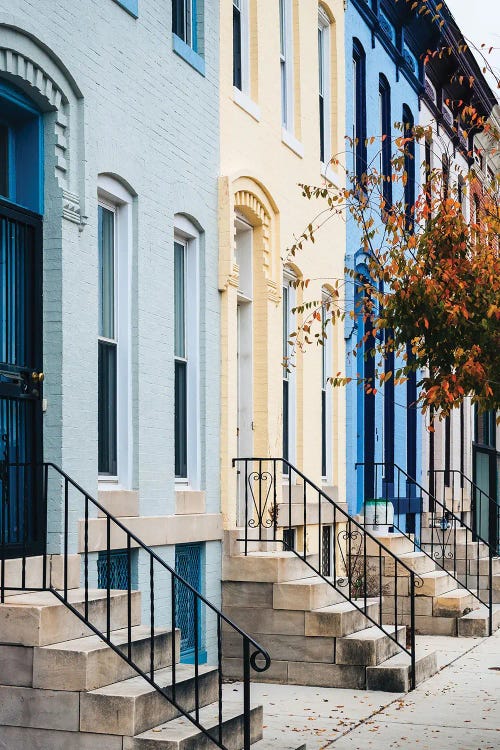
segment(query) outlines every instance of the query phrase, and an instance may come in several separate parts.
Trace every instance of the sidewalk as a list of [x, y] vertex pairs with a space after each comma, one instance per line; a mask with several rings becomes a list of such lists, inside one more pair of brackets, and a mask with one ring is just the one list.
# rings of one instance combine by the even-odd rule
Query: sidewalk
[[475, 639], [439, 637], [420, 637], [420, 644], [438, 649], [438, 663], [444, 668], [410, 694], [401, 694], [321, 688], [255, 684], [252, 691], [252, 700], [264, 704], [265, 737], [269, 739], [288, 738], [306, 743], [308, 750], [327, 748], [334, 750], [498, 750], [500, 746], [500, 631], [490, 639]]

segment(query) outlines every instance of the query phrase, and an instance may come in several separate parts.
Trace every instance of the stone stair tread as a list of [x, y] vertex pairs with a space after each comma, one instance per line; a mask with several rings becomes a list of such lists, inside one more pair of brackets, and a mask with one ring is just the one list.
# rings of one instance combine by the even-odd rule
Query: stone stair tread
[[444, 570], [438, 569], [436, 569], [436, 570], [425, 573], [423, 573], [419, 574], [420, 578], [427, 579], [435, 579], [439, 578], [450, 577], [448, 572]]
[[[350, 640], [357, 640], [374, 641], [388, 637], [393, 636], [395, 627], [396, 626], [387, 624], [382, 627], [372, 626], [348, 635], [342, 637], [343, 639]], [[397, 625], [397, 632], [398, 634], [405, 630], [405, 625]]]
[[294, 552], [288, 551], [253, 551], [248, 553], [248, 555], [241, 554], [232, 556], [235, 557], [243, 558], [247, 557], [251, 558], [255, 557], [264, 558], [273, 558], [271, 559], [282, 558], [287, 559], [292, 558], [296, 558], [297, 556]]
[[[400, 651], [375, 667], [377, 669], [392, 669], [396, 667], [411, 667], [411, 659], [410, 655], [403, 651]], [[429, 656], [430, 651], [417, 646], [415, 653], [415, 660], [416, 662]]]
[[[326, 613], [324, 614], [335, 613], [347, 612], [354, 611], [359, 611], [358, 607], [357, 607], [349, 601], [345, 601], [319, 608], [316, 608], [310, 611], [319, 614]], [[367, 598], [366, 601], [367, 606], [369, 605], [378, 603], [379, 599], [371, 599]], [[361, 609], [364, 608], [364, 598], [362, 601]]]
[[311, 577], [287, 581], [282, 582], [274, 585], [285, 586], [322, 586], [330, 586], [329, 580], [333, 583], [333, 578], [325, 580], [320, 576], [312, 575]]
[[474, 591], [469, 589], [461, 588], [456, 588], [444, 593], [440, 594], [436, 597], [438, 600], [445, 599], [455, 599], [462, 598], [464, 599], [474, 595]]
[[[110, 647], [97, 635], [92, 635], [39, 647], [45, 650], [52, 650], [69, 651], [90, 653], [94, 651], [106, 650]], [[131, 627], [132, 642], [139, 641], [151, 637], [151, 628], [143, 625], [139, 625]], [[111, 631], [111, 641], [116, 646], [126, 645], [128, 642], [128, 628]], [[154, 635], [157, 636], [172, 632], [171, 630], [158, 628], [154, 630]]]
[[[29, 592], [9, 597], [5, 604], [9, 606], [22, 606], [39, 608], [57, 605], [62, 607], [66, 606], [49, 591], [42, 591], [40, 592]], [[77, 604], [85, 602], [85, 589], [81, 588], [77, 589], [70, 589], [67, 593], [67, 599], [70, 604]], [[107, 593], [106, 589], [88, 589], [88, 601], [94, 601], [106, 599]], [[127, 597], [127, 591], [120, 590], [110, 590], [110, 598]], [[136, 594], [135, 590], [132, 594]]]
[[[136, 735], [135, 740], [157, 741], [159, 744], [163, 741], [185, 741], [196, 737], [201, 731], [184, 716], [162, 723], [147, 731]], [[207, 706], [199, 708], [199, 722], [204, 728], [209, 730], [217, 727], [219, 723], [219, 708], [218, 703], [212, 703]], [[223, 722], [227, 722], [242, 715], [243, 711], [243, 705], [241, 701], [229, 701], [223, 700], [222, 717]], [[260, 708], [260, 704], [252, 704], [250, 709], [252, 712]], [[194, 717], [194, 711], [190, 714]]]
[[[150, 693], [155, 694], [157, 690], [140, 676], [129, 678], [88, 692], [88, 695], [104, 695], [110, 697], [133, 698]], [[176, 685], [184, 681], [194, 678], [195, 669], [194, 665], [184, 664], [180, 663], [176, 665]], [[172, 667], [165, 667], [155, 671], [154, 676], [155, 682], [164, 688], [169, 687], [172, 683]], [[198, 670], [200, 676], [218, 671], [216, 667], [208, 665], [199, 665]]]
[[[460, 619], [464, 620], [483, 619], [487, 619], [489, 616], [489, 611], [486, 606], [481, 604], [479, 607], [464, 615], [462, 615]], [[500, 612], [500, 604], [493, 604], [492, 610], [494, 614]]]

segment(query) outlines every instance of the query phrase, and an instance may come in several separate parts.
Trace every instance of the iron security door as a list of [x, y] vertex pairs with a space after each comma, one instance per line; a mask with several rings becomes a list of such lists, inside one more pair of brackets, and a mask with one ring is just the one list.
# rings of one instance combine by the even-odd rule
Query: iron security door
[[[199, 662], [206, 662], [206, 654], [203, 648], [203, 639], [202, 634], [203, 630], [202, 615], [200, 604], [189, 589], [179, 581], [176, 581], [175, 590], [176, 600], [175, 604], [176, 616], [176, 625], [181, 629], [181, 661], [185, 663], [194, 663], [195, 648], [198, 652]], [[201, 593], [202, 587], [202, 568], [203, 548], [201, 544], [182, 544], [175, 547], [175, 571], [196, 590]]]
[[46, 508], [42, 506], [42, 373], [42, 222], [36, 214], [13, 208], [0, 200], [0, 558], [39, 554], [45, 551]]

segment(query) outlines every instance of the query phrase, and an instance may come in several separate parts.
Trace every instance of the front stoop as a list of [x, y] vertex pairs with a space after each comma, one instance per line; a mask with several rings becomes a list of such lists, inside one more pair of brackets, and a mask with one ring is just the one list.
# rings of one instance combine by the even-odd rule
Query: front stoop
[[[415, 629], [417, 634], [477, 637], [489, 635], [489, 619], [488, 610], [475, 595], [476, 591], [466, 589], [445, 570], [441, 568], [425, 553], [414, 549], [413, 541], [402, 534], [396, 532], [376, 534], [377, 538], [416, 574]], [[457, 562], [457, 571], [467, 571], [469, 585], [476, 580], [482, 583], [487, 579], [489, 559], [470, 560], [471, 554], [466, 552], [467, 544], [456, 544]], [[398, 623], [408, 625], [410, 621], [410, 599], [408, 595], [408, 572], [398, 567], [398, 590], [401, 600], [398, 610]], [[496, 606], [496, 598], [500, 599], [500, 559], [493, 558], [493, 632], [500, 627], [500, 606]], [[393, 590], [396, 565], [393, 557], [386, 554], [383, 559], [382, 577], [388, 592]], [[394, 620], [392, 602], [388, 599], [384, 604], [384, 622], [391, 624]], [[378, 574], [379, 558], [371, 556], [367, 561], [368, 568]], [[479, 593], [483, 601], [487, 600], [487, 591], [481, 589]], [[426, 539], [430, 537], [430, 530], [426, 529]]]
[[[345, 600], [341, 592], [317, 575], [292, 552], [251, 552], [246, 557], [233, 548], [234, 554], [225, 557], [223, 568], [223, 611], [234, 621], [249, 632], [269, 652], [272, 661], [270, 669], [254, 678], [264, 682], [325, 687], [388, 690], [409, 690], [410, 658], [400, 650], [393, 638], [404, 641], [405, 626], [388, 624], [383, 630], [375, 626], [365, 615], [376, 617], [379, 612], [378, 600], [364, 599], [355, 604]], [[242, 678], [241, 646], [229, 631], [223, 629], [224, 673], [236, 679]], [[436, 653], [417, 653], [417, 682], [426, 679], [437, 671]]]
[[[0, 746], [13, 750], [129, 750], [212, 750], [215, 744], [179, 713], [171, 703], [157, 691], [49, 592], [32, 592], [8, 597], [5, 604], [0, 606]], [[169, 696], [172, 691], [173, 662], [176, 664], [176, 698], [179, 704], [195, 712], [195, 667], [180, 663], [178, 630], [174, 654], [172, 632], [164, 629], [151, 630], [141, 624], [141, 595], [134, 591], [132, 599], [132, 654], [139, 667], [147, 673], [150, 665], [151, 639], [154, 638], [155, 678]], [[198, 694], [201, 722], [218, 737], [219, 716], [218, 710], [219, 681], [217, 668], [206, 665], [199, 667]], [[222, 739], [230, 750], [241, 750], [243, 743], [242, 705], [234, 702], [231, 685], [223, 685], [224, 709], [222, 720]], [[120, 591], [111, 591], [112, 642], [119, 650], [128, 651], [127, 610], [127, 593]], [[104, 631], [106, 624], [106, 591], [89, 591], [89, 611], [93, 622]], [[263, 711], [261, 706], [253, 706], [251, 712], [252, 750], [268, 750], [269, 745], [263, 737]], [[273, 742], [273, 750], [305, 750], [305, 746], [292, 738], [283, 737], [278, 743]], [[79, 611], [83, 611], [84, 591], [74, 588], [69, 593], [71, 602]]]

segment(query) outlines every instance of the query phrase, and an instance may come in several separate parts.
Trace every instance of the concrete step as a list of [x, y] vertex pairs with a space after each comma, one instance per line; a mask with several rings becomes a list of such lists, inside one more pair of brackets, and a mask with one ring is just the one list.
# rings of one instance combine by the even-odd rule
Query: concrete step
[[[500, 604], [500, 590], [494, 588], [492, 591], [492, 600], [493, 604]], [[481, 601], [485, 602], [489, 602], [489, 589], [480, 589], [479, 592]]]
[[[4, 583], [5, 587], [22, 588], [26, 590], [44, 587], [43, 576], [43, 556], [26, 557], [24, 564], [24, 587], [23, 583], [23, 563], [22, 558], [9, 559], [4, 561]], [[46, 586], [50, 585], [57, 589], [64, 589], [64, 559], [62, 555], [46, 555]], [[68, 555], [68, 569], [67, 588], [72, 589], [78, 588], [80, 584], [80, 572], [81, 562], [80, 555]], [[6, 597], [10, 596], [19, 595], [20, 591], [5, 591]], [[2, 565], [0, 561], [0, 571]]]
[[[27, 646], [43, 646], [88, 636], [92, 633], [73, 613], [50, 592], [33, 592], [11, 597], [0, 608], [0, 638], [2, 642]], [[98, 628], [102, 630], [106, 629], [107, 603], [105, 590], [91, 590], [89, 594], [89, 620]], [[122, 591], [111, 591], [111, 622], [114, 630], [127, 627], [127, 594]], [[68, 601], [83, 615], [85, 594], [83, 589], [68, 590]], [[141, 593], [135, 590], [132, 594], [132, 626], [139, 625], [141, 620]]]
[[[394, 692], [408, 692], [411, 686], [411, 657], [404, 652], [400, 652], [377, 666], [368, 666], [366, 671], [367, 689]], [[416, 685], [420, 684], [433, 675], [438, 671], [437, 658], [436, 652], [428, 652], [417, 648], [415, 656], [415, 668]]]
[[[258, 552], [278, 552], [283, 551], [283, 544], [279, 541], [273, 541], [274, 534], [274, 529], [260, 529], [262, 539], [259, 540], [259, 530], [257, 529], [248, 531], [249, 535], [247, 543], [247, 552], [251, 553]], [[245, 541], [244, 543], [245, 532], [244, 528], [237, 528], [224, 531], [224, 551], [227, 556], [235, 556], [244, 554], [245, 548]]]
[[[343, 637], [367, 628], [371, 625], [362, 612], [347, 600], [340, 603], [306, 612], [305, 619], [305, 636], [320, 637]], [[378, 600], [367, 600], [366, 612], [374, 618], [378, 617], [379, 607]], [[360, 605], [364, 610], [364, 604]]]
[[438, 596], [434, 599], [433, 606], [433, 615], [439, 617], [460, 617], [468, 611], [475, 610], [480, 606], [480, 602], [468, 591], [462, 588], [457, 588]]
[[376, 666], [400, 651], [399, 647], [387, 633], [391, 634], [400, 643], [405, 644], [405, 626], [397, 626], [385, 625], [385, 632], [374, 626], [350, 635], [337, 639], [335, 663], [340, 664]]
[[[445, 545], [445, 561], [446, 555], [451, 553], [456, 561], [464, 560], [470, 561], [486, 558], [488, 555], [488, 546], [481, 542], [469, 542], [468, 544], [460, 543], [454, 544], [452, 539], [451, 543]], [[439, 551], [440, 556], [438, 562], [442, 562], [442, 547], [436, 544], [432, 545], [428, 543], [421, 542], [421, 549], [429, 554], [431, 557]]]
[[224, 581], [246, 581], [279, 583], [313, 576], [314, 572], [296, 555], [292, 552], [256, 552], [246, 556], [240, 555], [223, 558], [222, 577]]
[[307, 578], [279, 583], [275, 583], [273, 587], [273, 605], [274, 609], [300, 610], [306, 611], [335, 604], [344, 601], [344, 597], [334, 588], [333, 584], [328, 583], [318, 576], [313, 576]]
[[[447, 543], [452, 545], [465, 544], [472, 541], [472, 536], [470, 531], [464, 527], [453, 525], [444, 532], [444, 539]], [[424, 526], [421, 531], [421, 544], [433, 543], [438, 548], [443, 539], [443, 531], [437, 526], [432, 527]]]
[[[436, 564], [430, 557], [423, 552], [418, 550], [398, 554], [398, 559], [416, 573], [420, 574], [430, 572], [436, 569]], [[391, 557], [386, 557], [384, 571], [385, 575], [390, 576], [395, 574], [396, 566], [398, 576], [410, 575], [409, 573]]]
[[[213, 742], [185, 717], [182, 717], [156, 726], [149, 731], [144, 732], [135, 737], [128, 737], [124, 738], [123, 750], [150, 750], [154, 749], [163, 750], [213, 750], [214, 746]], [[222, 723], [222, 741], [229, 750], [241, 750], [243, 746], [243, 732], [244, 728], [241, 702], [231, 703], [224, 701]], [[201, 709], [199, 713], [199, 723], [213, 733], [218, 740], [219, 714], [218, 704], [214, 703]], [[262, 706], [255, 706], [251, 707], [250, 724], [251, 743], [257, 743], [262, 740], [263, 732], [263, 713]]]
[[425, 573], [420, 576], [423, 582], [422, 586], [416, 585], [415, 590], [417, 596], [429, 596], [436, 597], [456, 588], [456, 583], [453, 578], [444, 571], [440, 570], [436, 570], [428, 573]]
[[[458, 619], [458, 635], [465, 637], [487, 637], [489, 634], [489, 613], [488, 608], [484, 606], [480, 606], [479, 608], [465, 615]], [[492, 616], [492, 628], [494, 632], [500, 628], [500, 604], [494, 604]]]
[[[489, 556], [476, 560], [478, 559], [469, 559], [467, 563], [467, 569], [470, 574], [476, 575], [478, 567], [480, 576], [485, 576], [489, 575]], [[494, 576], [498, 576], [496, 589], [500, 590], [500, 557], [492, 557], [492, 573]]]
[[[277, 661], [287, 661], [291, 659], [297, 662], [320, 662], [333, 663], [335, 659], [335, 639], [331, 637], [310, 637], [303, 635], [277, 634], [264, 634], [251, 632], [252, 634], [263, 648], [267, 650], [271, 657], [272, 662]], [[223, 632], [223, 648], [224, 656], [230, 658], [240, 658], [242, 653], [242, 638], [238, 633], [230, 632]]]
[[[256, 682], [286, 684], [319, 687], [337, 687], [346, 689], [361, 690], [365, 689], [366, 681], [366, 667], [362, 665], [347, 665], [322, 662], [290, 661], [283, 661], [273, 660], [269, 670], [262, 673], [252, 673], [252, 681]], [[223, 663], [224, 676], [228, 679], [241, 680], [243, 672], [242, 660], [235, 658], [224, 658]]]
[[[107, 734], [115, 734], [133, 737], [162, 723], [170, 721], [179, 715], [174, 706], [142, 677], [137, 677], [119, 682], [88, 692], [80, 694], [80, 731]], [[176, 668], [176, 702], [189, 711], [194, 710], [194, 665], [178, 664]], [[199, 696], [200, 706], [206, 706], [217, 700], [218, 682], [218, 670], [214, 667], [203, 665], [199, 667]], [[172, 688], [172, 670], [169, 666], [155, 673], [155, 680], [170, 696]]]
[[[136, 671], [96, 635], [88, 637], [35, 648], [33, 656], [33, 687], [57, 690], [78, 691], [89, 691], [136, 676]], [[149, 627], [137, 626], [132, 629], [132, 659], [138, 667], [147, 673], [150, 665], [151, 631]], [[172, 664], [172, 631], [156, 630], [154, 636], [155, 669], [159, 670]], [[128, 629], [113, 631], [111, 641], [126, 655], [128, 651]], [[176, 632], [176, 662], [180, 657], [180, 630]]]
[[[397, 556], [414, 550], [414, 542], [402, 534], [396, 532], [394, 533], [377, 533], [371, 532], [373, 537], [374, 537], [385, 547], [390, 550], [393, 554]], [[376, 542], [369, 538], [366, 539], [366, 554], [370, 556], [374, 556], [378, 555], [380, 547]]]

